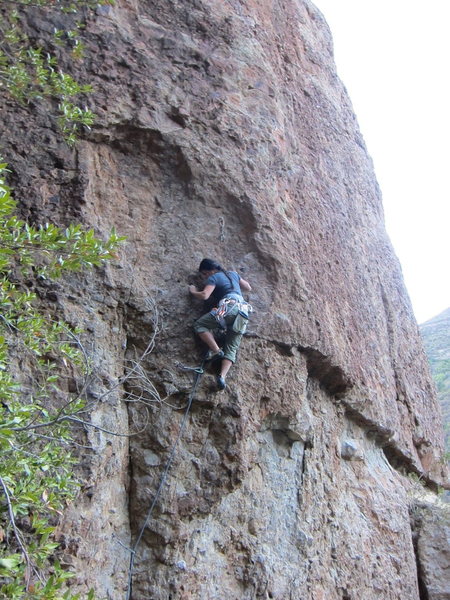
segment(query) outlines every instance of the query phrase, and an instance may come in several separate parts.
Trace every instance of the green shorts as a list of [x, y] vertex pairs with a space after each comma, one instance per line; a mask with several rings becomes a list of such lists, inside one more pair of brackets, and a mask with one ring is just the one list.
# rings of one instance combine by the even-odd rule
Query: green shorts
[[[243, 336], [243, 334], [241, 333], [234, 332], [232, 328], [233, 322], [239, 311], [239, 306], [237, 305], [230, 308], [224, 319], [227, 326], [225, 341], [223, 348], [224, 357], [234, 363], [236, 359], [237, 352]], [[210, 313], [207, 313], [194, 322], [194, 330], [197, 334], [204, 332], [212, 332], [219, 327], [217, 319]]]

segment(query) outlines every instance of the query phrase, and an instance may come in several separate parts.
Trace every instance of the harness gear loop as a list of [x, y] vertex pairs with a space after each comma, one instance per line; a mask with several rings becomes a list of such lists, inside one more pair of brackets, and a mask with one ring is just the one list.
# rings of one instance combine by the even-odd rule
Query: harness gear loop
[[225, 297], [219, 301], [219, 305], [211, 310], [210, 314], [214, 316], [218, 322], [221, 329], [226, 330], [227, 326], [225, 321], [225, 317], [228, 313], [233, 307], [238, 306], [238, 310], [243, 312], [247, 317], [249, 312], [253, 312], [253, 308], [250, 304], [245, 301], [241, 302], [233, 298]]

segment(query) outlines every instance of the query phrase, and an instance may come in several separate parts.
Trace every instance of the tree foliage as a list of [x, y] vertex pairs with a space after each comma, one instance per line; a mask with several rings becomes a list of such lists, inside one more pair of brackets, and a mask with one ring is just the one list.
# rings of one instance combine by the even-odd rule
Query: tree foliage
[[79, 418], [86, 405], [82, 388], [75, 393], [68, 392], [68, 382], [89, 372], [89, 363], [79, 339], [79, 332], [40, 308], [36, 294], [28, 288], [29, 281], [59, 277], [68, 271], [78, 271], [116, 257], [115, 252], [122, 239], [113, 230], [106, 242], [98, 239], [92, 230], [86, 231], [76, 224], [63, 230], [49, 223], [35, 228], [13, 215], [15, 204], [5, 178], [6, 164], [0, 164], [0, 462], [1, 466], [0, 481], [0, 572], [0, 598], [16, 600], [27, 598], [35, 600], [76, 599], [68, 592], [60, 592], [70, 574], [61, 568], [53, 556], [56, 546], [52, 538], [55, 523], [65, 506], [76, 494], [77, 483], [73, 473], [73, 459], [70, 452], [70, 422]]
[[[91, 84], [82, 84], [60, 67], [61, 55], [76, 62], [82, 59], [84, 52], [84, 45], [79, 35], [83, 28], [83, 24], [78, 18], [80, 9], [91, 9], [99, 4], [110, 4], [113, 0], [100, 0], [96, 2], [89, 0], [6, 0], [0, 8], [0, 87], [23, 105], [36, 101], [47, 99], [57, 102], [55, 117], [63, 135], [69, 144], [73, 144], [81, 127], [89, 127], [93, 124], [95, 116], [87, 107], [81, 105], [80, 98], [92, 91]], [[48, 11], [61, 11], [72, 17], [71, 26], [64, 29], [55, 28], [46, 48], [38, 46], [27, 31], [25, 24], [26, 10], [37, 8]]]
[[[73, 466], [71, 423], [87, 420], [85, 393], [90, 368], [89, 359], [81, 342], [80, 332], [43, 307], [35, 292], [39, 283], [63, 276], [67, 272], [84, 270], [115, 258], [115, 251], [123, 239], [113, 231], [105, 242], [97, 238], [93, 232], [73, 223], [63, 230], [51, 223], [33, 226], [14, 215], [16, 205], [6, 181], [6, 163], [0, 165], [0, 600], [75, 600], [78, 596], [71, 594], [67, 581], [74, 574], [62, 568], [56, 559], [54, 529], [65, 507], [76, 495], [78, 488]], [[73, 74], [84, 53], [82, 34], [84, 12], [102, 4], [110, 4], [111, 0], [1, 0], [0, 5], [0, 91], [24, 107], [35, 107], [38, 103], [54, 119], [67, 142], [73, 145], [81, 128], [92, 126], [94, 114], [82, 104], [82, 99], [93, 90], [88, 83], [79, 81]], [[40, 41], [41, 35], [29, 26], [28, 19], [32, 12], [49, 23], [58, 23], [51, 35]], [[70, 65], [70, 75], [61, 65]]]

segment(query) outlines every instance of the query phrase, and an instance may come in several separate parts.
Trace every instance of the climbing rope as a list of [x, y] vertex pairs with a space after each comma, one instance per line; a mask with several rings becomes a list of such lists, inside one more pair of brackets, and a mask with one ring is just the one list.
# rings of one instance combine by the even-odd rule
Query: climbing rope
[[150, 519], [154, 508], [158, 500], [161, 493], [174, 458], [176, 449], [179, 441], [183, 433], [195, 394], [203, 374], [208, 352], [205, 354], [199, 367], [188, 367], [178, 364], [181, 369], [193, 371], [195, 375], [194, 380], [180, 427], [165, 467], [161, 477], [160, 482], [143, 524], [140, 530], [134, 545], [130, 550], [130, 559], [128, 581], [126, 596], [126, 600], [130, 600], [132, 588], [132, 579], [134, 567], [135, 556], [145, 530]]

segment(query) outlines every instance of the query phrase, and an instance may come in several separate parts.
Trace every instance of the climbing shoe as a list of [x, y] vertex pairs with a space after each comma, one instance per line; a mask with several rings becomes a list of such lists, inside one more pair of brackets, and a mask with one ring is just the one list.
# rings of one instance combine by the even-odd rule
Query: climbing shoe
[[226, 384], [225, 379], [221, 376], [219, 375], [217, 378], [217, 384], [218, 390], [223, 390], [226, 388]]
[[214, 361], [220, 359], [224, 357], [224, 352], [221, 350], [215, 352], [211, 350], [207, 353], [206, 361]]

